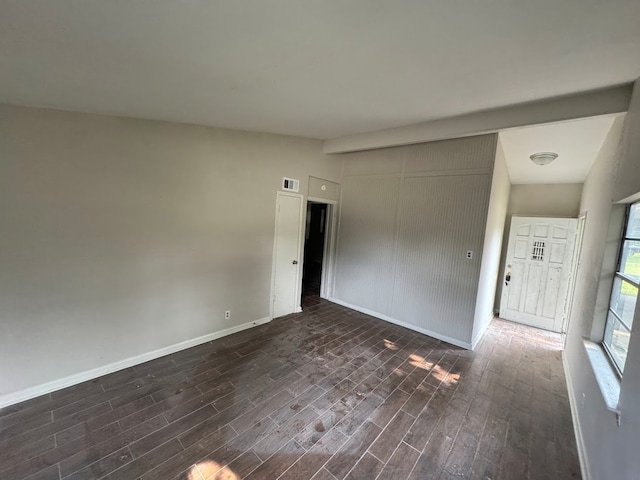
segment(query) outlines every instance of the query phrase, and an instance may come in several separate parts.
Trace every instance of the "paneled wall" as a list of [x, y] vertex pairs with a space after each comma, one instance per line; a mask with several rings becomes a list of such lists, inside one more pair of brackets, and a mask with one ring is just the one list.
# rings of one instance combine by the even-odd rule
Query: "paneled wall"
[[351, 304], [365, 307], [379, 313], [390, 315], [393, 286], [393, 273], [395, 242], [395, 229], [400, 178], [350, 178], [344, 180], [343, 187], [335, 284], [336, 297]]
[[[491, 184], [491, 175], [496, 149], [496, 135], [481, 136], [342, 155], [344, 163], [334, 300], [468, 348], [471, 344], [474, 317]], [[472, 258], [467, 258], [467, 251], [472, 251]]]

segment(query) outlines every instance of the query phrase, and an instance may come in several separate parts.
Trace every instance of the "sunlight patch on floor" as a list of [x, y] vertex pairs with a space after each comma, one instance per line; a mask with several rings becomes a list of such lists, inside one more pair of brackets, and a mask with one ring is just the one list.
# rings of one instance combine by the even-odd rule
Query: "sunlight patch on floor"
[[217, 462], [210, 460], [206, 460], [192, 466], [188, 473], [188, 480], [201, 480], [205, 479], [218, 480], [240, 480], [239, 476], [229, 468], [221, 465]]

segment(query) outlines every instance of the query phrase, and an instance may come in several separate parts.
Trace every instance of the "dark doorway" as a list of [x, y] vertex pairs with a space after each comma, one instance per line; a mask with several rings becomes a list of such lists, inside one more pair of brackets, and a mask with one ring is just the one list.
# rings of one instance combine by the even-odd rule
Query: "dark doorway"
[[320, 298], [320, 290], [322, 279], [322, 272], [325, 242], [327, 226], [327, 215], [328, 205], [314, 202], [307, 202], [307, 210], [305, 236], [303, 273], [302, 288], [302, 307], [309, 306], [318, 303]]

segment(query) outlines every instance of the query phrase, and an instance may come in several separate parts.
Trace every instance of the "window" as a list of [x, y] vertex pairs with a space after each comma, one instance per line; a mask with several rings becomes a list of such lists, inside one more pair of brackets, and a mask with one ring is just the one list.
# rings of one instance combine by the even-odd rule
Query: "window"
[[620, 374], [623, 372], [627, 355], [636, 302], [640, 285], [640, 202], [631, 205], [628, 210], [619, 255], [609, 306], [603, 342], [605, 348]]

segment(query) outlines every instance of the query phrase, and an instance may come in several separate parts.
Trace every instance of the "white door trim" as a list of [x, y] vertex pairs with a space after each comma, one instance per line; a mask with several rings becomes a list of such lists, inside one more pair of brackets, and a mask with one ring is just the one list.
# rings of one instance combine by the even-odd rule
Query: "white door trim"
[[[313, 202], [327, 205], [325, 238], [323, 256], [323, 258], [320, 297], [324, 299], [330, 299], [333, 295], [333, 286], [335, 266], [337, 235], [337, 209], [338, 201], [308, 196], [306, 202]], [[300, 293], [302, 286], [302, 278], [300, 281]]]
[[333, 205], [339, 203], [335, 200], [324, 199], [324, 198], [308, 196], [307, 201], [324, 204]]
[[297, 249], [297, 262], [295, 288], [294, 297], [298, 303], [294, 311], [298, 313], [302, 311], [300, 303], [302, 282], [302, 273], [303, 264], [302, 253], [304, 246], [304, 216], [306, 209], [302, 208], [305, 204], [304, 199], [304, 195], [292, 192], [276, 191], [275, 214], [275, 219], [274, 236], [272, 258], [271, 291], [269, 300], [270, 310], [270, 317], [274, 319], [274, 306], [277, 258], [278, 223], [279, 217], [279, 211], [280, 199], [285, 196], [299, 198], [301, 207], [300, 208]]
[[570, 274], [570, 285], [569, 287], [566, 301], [565, 316], [562, 328], [562, 333], [565, 334], [564, 341], [565, 347], [567, 338], [566, 334], [568, 331], [571, 313], [573, 305], [573, 299], [575, 291], [575, 283], [580, 262], [582, 246], [582, 242], [584, 237], [584, 231], [586, 223], [587, 213], [586, 212], [579, 214], [576, 228], [576, 235], [574, 245], [574, 249]]
[[333, 296], [333, 281], [335, 269], [335, 248], [337, 239], [336, 232], [337, 231], [336, 224], [337, 220], [336, 216], [337, 202], [327, 204], [326, 229], [323, 260], [320, 298], [328, 299]]

